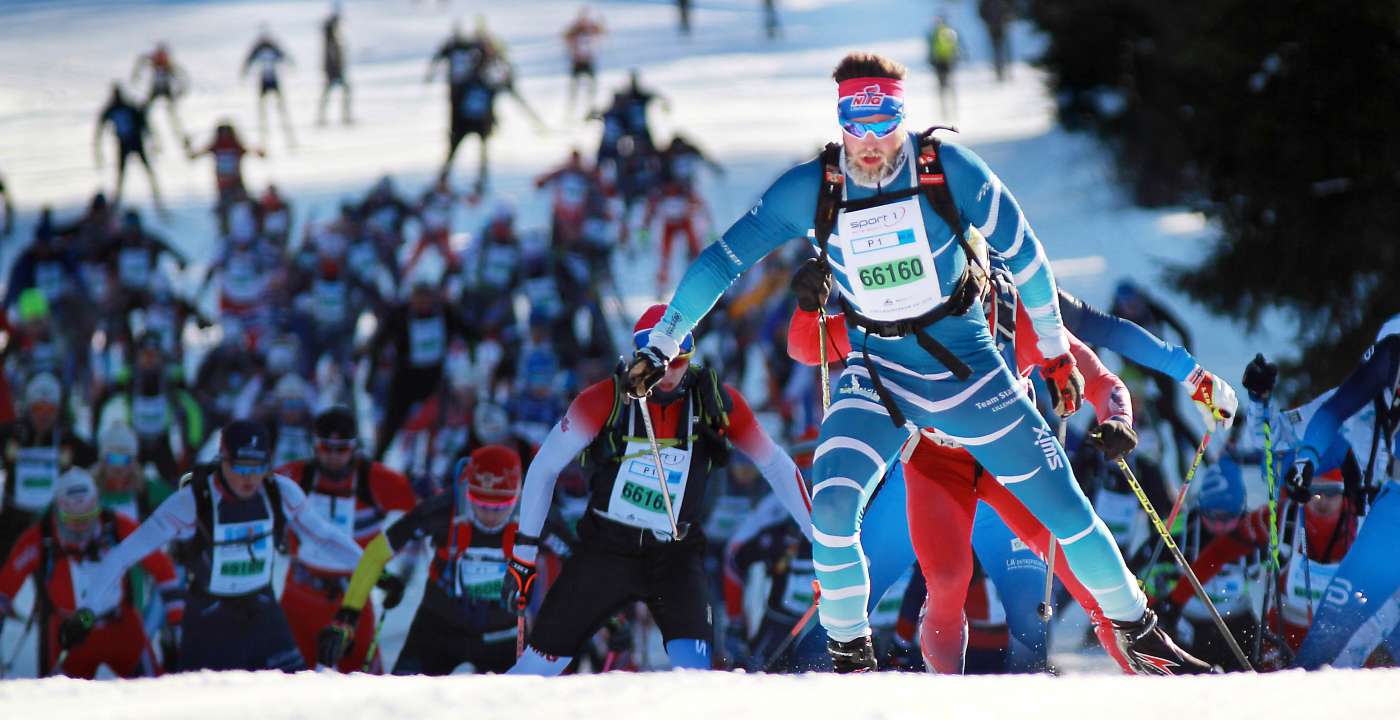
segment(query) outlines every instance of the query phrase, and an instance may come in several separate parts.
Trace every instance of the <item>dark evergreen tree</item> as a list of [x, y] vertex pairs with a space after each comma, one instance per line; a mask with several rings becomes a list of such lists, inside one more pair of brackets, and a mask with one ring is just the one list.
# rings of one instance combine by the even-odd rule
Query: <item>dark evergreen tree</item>
[[1097, 131], [1112, 148], [1137, 201], [1145, 205], [1186, 204], [1202, 210], [1219, 223], [1224, 235], [1196, 267], [1173, 268], [1168, 279], [1213, 310], [1256, 325], [1267, 310], [1281, 309], [1299, 320], [1301, 353], [1292, 360], [1299, 389], [1311, 391], [1338, 382], [1353, 366], [1381, 323], [1400, 308], [1400, 1], [1386, 0], [1322, 3], [1299, 0], [1228, 0], [1164, 3], [1159, 0], [1036, 0], [1029, 14], [1050, 37], [1041, 63], [1049, 71], [1065, 124]]

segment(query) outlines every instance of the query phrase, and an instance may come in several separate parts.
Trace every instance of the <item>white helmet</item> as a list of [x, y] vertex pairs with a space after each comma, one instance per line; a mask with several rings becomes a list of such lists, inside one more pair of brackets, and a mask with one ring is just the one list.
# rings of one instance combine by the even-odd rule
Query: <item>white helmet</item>
[[99, 509], [99, 497], [97, 487], [92, 477], [86, 470], [75, 466], [64, 472], [57, 480], [54, 487], [54, 506], [61, 519], [74, 518], [82, 518], [90, 516]]
[[139, 453], [139, 442], [136, 434], [130, 426], [124, 421], [113, 421], [103, 428], [98, 438], [99, 452], [104, 457], [109, 454], [119, 454], [134, 457]]

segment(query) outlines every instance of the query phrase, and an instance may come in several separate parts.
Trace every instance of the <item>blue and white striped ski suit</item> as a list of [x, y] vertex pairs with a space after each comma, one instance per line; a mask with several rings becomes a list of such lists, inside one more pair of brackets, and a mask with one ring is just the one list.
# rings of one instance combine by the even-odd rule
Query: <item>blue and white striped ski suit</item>
[[[1137, 620], [1146, 605], [1109, 532], [1075, 482], [1065, 453], [996, 350], [980, 306], [965, 314], [943, 318], [925, 331], [971, 367], [970, 379], [962, 382], [909, 337], [893, 339], [868, 336], [851, 324], [849, 329], [852, 348], [865, 346], [885, 385], [913, 426], [934, 427], [959, 440], [992, 475], [1000, 479], [1061, 540], [1067, 561], [1111, 619]], [[895, 427], [875, 394], [865, 362], [858, 351], [848, 358], [822, 425], [813, 474], [814, 565], [822, 591], [820, 618], [830, 637], [844, 642], [870, 633], [867, 615], [869, 576], [861, 542], [862, 506], [914, 429]], [[705, 315], [734, 279], [788, 239], [808, 235], [813, 225], [822, 166], [816, 159], [790, 169], [767, 190], [757, 205], [696, 259], [684, 276], [654, 336], [661, 335], [660, 346], [684, 335]], [[1068, 353], [1056, 302], [1056, 287], [1044, 251], [1013, 197], [977, 155], [953, 143], [942, 143], [941, 154], [949, 188], [963, 220], [977, 229], [1011, 270], [1046, 358]], [[928, 243], [941, 293], [948, 296], [967, 262], [951, 231], [920, 193], [917, 198]], [[893, 179], [881, 190], [859, 186], [846, 174], [847, 199], [855, 200], [917, 186], [916, 145], [911, 136]], [[859, 306], [835, 237], [828, 248], [839, 290], [865, 315], [873, 311]]]

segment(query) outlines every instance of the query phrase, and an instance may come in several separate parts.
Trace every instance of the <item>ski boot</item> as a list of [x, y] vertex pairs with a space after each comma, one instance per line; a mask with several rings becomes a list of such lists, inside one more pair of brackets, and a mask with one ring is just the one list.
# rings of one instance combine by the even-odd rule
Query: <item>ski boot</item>
[[1112, 625], [1117, 645], [1122, 652], [1133, 672], [1142, 675], [1172, 675], [1213, 673], [1219, 670], [1181, 650], [1167, 634], [1158, 627], [1157, 615], [1148, 608], [1139, 620], [1132, 622], [1113, 620]]
[[873, 645], [870, 636], [863, 636], [850, 641], [842, 642], [829, 639], [827, 648], [832, 660], [833, 667], [836, 673], [874, 672], [878, 669]]

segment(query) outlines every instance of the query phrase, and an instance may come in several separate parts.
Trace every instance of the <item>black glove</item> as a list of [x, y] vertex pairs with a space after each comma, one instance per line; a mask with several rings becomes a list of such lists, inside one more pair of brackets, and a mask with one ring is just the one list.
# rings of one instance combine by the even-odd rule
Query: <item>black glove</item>
[[502, 604], [509, 610], [523, 612], [529, 601], [530, 594], [536, 577], [536, 567], [534, 563], [528, 563], [519, 559], [512, 553], [507, 563], [507, 571], [502, 587]]
[[1243, 375], [1242, 383], [1253, 400], [1262, 402], [1268, 399], [1276, 384], [1278, 373], [1278, 368], [1276, 364], [1267, 362], [1262, 354], [1256, 354], [1255, 358], [1247, 365]]
[[796, 297], [798, 307], [805, 312], [814, 312], [825, 306], [831, 292], [833, 279], [829, 266], [815, 258], [810, 258], [799, 266], [791, 281], [791, 288]]
[[1295, 501], [1301, 503], [1307, 503], [1311, 497], [1311, 484], [1315, 470], [1313, 462], [1308, 459], [1298, 459], [1289, 470], [1285, 480], [1285, 487], [1289, 496]]
[[1089, 435], [1090, 442], [1100, 449], [1105, 457], [1110, 460], [1115, 460], [1126, 455], [1138, 446], [1138, 436], [1131, 424], [1120, 418], [1110, 418], [1094, 428]]
[[359, 620], [360, 610], [342, 607], [335, 615], [330, 623], [318, 633], [318, 646], [317, 659], [319, 664], [331, 668], [337, 667], [349, 648], [354, 636], [354, 630]]
[[401, 603], [405, 593], [405, 581], [397, 575], [386, 573], [379, 578], [375, 585], [386, 593], [381, 604], [384, 609], [393, 609]]
[[61, 648], [67, 650], [83, 643], [96, 624], [96, 616], [90, 609], [80, 608], [72, 615], [63, 621], [59, 629], [59, 643]]
[[627, 369], [623, 380], [626, 391], [631, 397], [638, 398], [648, 396], [653, 388], [665, 375], [669, 362], [657, 348], [648, 346], [636, 351], [634, 358]]

